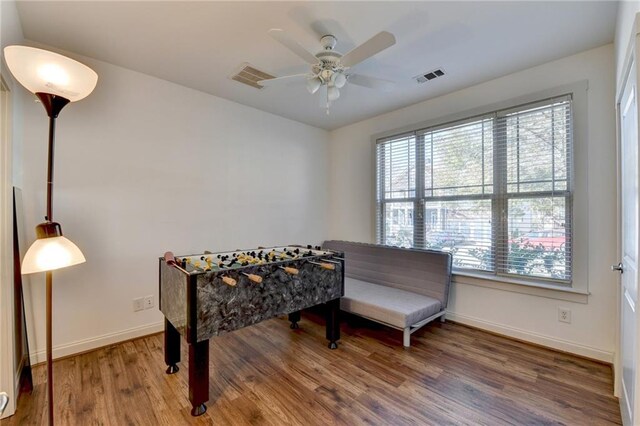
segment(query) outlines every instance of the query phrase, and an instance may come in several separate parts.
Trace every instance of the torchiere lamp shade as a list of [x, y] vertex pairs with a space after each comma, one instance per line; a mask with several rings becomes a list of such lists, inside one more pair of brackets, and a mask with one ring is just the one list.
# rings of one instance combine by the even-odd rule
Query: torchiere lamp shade
[[92, 69], [77, 61], [53, 52], [26, 46], [14, 45], [5, 47], [4, 52], [7, 65], [14, 77], [28, 90], [33, 93], [46, 93], [60, 96], [73, 102], [83, 99], [93, 91], [97, 83], [98, 75]]
[[24, 257], [21, 270], [22, 274], [27, 274], [50, 271], [82, 263], [86, 261], [84, 256], [80, 249], [72, 242], [62, 235], [61, 228], [59, 224], [55, 222], [48, 222], [39, 225], [36, 229], [38, 234], [38, 238], [30, 247]]

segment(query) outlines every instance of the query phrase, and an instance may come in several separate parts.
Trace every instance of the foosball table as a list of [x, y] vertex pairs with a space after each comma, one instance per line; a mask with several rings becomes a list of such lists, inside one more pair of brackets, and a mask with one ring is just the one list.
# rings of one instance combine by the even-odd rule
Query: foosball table
[[309, 246], [286, 246], [226, 252], [176, 256], [169, 252], [159, 259], [159, 307], [165, 318], [164, 348], [168, 374], [177, 373], [180, 360], [180, 335], [184, 336], [189, 346], [189, 398], [192, 406], [191, 415], [196, 416], [204, 414], [209, 396], [209, 338], [255, 324], [287, 313], [292, 329], [298, 328], [300, 310], [321, 304], [326, 307], [326, 337], [329, 341], [329, 349], [336, 349], [340, 337], [339, 318], [340, 297], [344, 295], [344, 258], [342, 253]]

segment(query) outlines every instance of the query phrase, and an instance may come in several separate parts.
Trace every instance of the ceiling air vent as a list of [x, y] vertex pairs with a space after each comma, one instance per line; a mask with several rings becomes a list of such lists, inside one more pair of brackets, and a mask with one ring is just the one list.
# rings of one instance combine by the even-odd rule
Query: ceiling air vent
[[444, 75], [445, 75], [444, 71], [440, 68], [439, 68], [423, 74], [419, 75], [413, 78], [419, 83], [422, 83], [435, 79]]
[[264, 88], [256, 82], [263, 80], [275, 78], [275, 77], [267, 73], [261, 71], [252, 66], [248, 63], [243, 63], [235, 73], [230, 76], [231, 79], [250, 86], [259, 89]]

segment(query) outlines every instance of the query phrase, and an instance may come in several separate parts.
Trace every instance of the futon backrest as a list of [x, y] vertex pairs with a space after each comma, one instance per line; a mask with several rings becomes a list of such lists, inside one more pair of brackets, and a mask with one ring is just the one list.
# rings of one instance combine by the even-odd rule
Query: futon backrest
[[343, 252], [345, 256], [345, 276], [358, 280], [400, 289], [424, 295], [439, 300], [444, 309], [447, 305], [452, 269], [452, 257], [450, 253], [438, 251], [417, 249], [407, 249], [381, 245], [332, 240], [324, 242], [323, 248]]

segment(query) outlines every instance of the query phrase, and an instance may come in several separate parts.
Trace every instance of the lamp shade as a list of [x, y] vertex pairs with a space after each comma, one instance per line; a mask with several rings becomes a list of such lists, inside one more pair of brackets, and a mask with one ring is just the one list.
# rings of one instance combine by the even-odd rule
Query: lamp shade
[[83, 99], [93, 91], [97, 83], [98, 75], [90, 68], [79, 62], [59, 54], [45, 50], [26, 46], [15, 45], [5, 47], [4, 52], [6, 63], [13, 76], [28, 90], [33, 93], [46, 93], [60, 96], [73, 102]]
[[309, 79], [308, 79], [306, 84], [308, 92], [311, 94], [315, 94], [321, 86], [322, 82], [319, 77], [314, 77]]
[[39, 238], [32, 244], [25, 255], [22, 264], [22, 274], [28, 274], [54, 270], [86, 262], [86, 260], [80, 249], [72, 242], [64, 236], [56, 236], [58, 237]]
[[333, 101], [337, 100], [340, 96], [340, 92], [337, 87], [331, 85], [331, 86], [328, 87], [328, 99], [329, 101]]
[[345, 75], [341, 72], [335, 72], [332, 76], [331, 80], [333, 84], [334, 85], [339, 89], [343, 87], [346, 83], [347, 79]]

